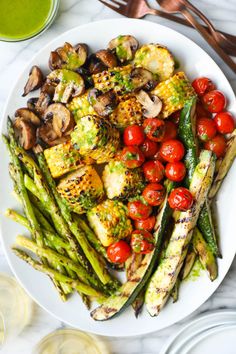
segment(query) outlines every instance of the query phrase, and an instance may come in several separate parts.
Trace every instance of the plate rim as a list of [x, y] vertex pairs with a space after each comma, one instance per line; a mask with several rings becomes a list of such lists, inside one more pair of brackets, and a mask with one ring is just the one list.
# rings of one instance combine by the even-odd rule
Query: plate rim
[[[14, 84], [10, 90], [3, 109], [0, 127], [0, 132], [4, 133], [4, 125], [6, 122], [5, 118], [7, 115], [7, 109], [16, 86], [24, 72], [28, 67], [37, 57], [42, 51], [46, 50], [52, 46], [54, 42], [58, 41], [60, 38], [69, 35], [77, 30], [82, 30], [87, 27], [103, 23], [112, 23], [114, 26], [114, 22], [139, 23], [149, 23], [152, 25], [162, 29], [167, 29], [173, 33], [176, 33], [184, 39], [187, 39], [193, 45], [197, 47], [199, 51], [203, 52], [207, 57], [218, 69], [224, 77], [227, 82], [229, 87], [233, 94], [235, 94], [228, 79], [222, 70], [212, 57], [194, 41], [185, 35], [167, 26], [151, 21], [140, 19], [123, 18], [115, 17], [117, 18], [112, 18], [95, 21], [76, 26], [66, 31], [61, 33], [51, 40], [36, 52], [25, 64], [17, 76]], [[183, 316], [178, 314], [175, 319], [164, 325], [158, 329], [153, 328], [153, 329], [145, 331], [136, 330], [131, 333], [125, 333], [121, 335], [115, 333], [111, 334], [103, 333], [105, 330], [88, 329], [84, 329], [83, 325], [77, 329], [86, 330], [87, 332], [109, 337], [133, 337], [155, 332], [171, 326], [193, 314], [193, 313], [209, 299], [218, 288], [226, 276], [231, 267], [236, 251], [236, 246], [232, 258], [228, 262], [227, 270], [222, 279], [218, 282], [216, 286], [212, 288], [207, 297], [200, 304], [196, 304]], [[42, 308], [60, 321], [61, 321], [71, 326], [70, 322], [57, 315], [36, 299], [26, 287], [16, 273], [14, 266], [11, 261], [8, 254], [8, 250], [6, 249], [4, 240], [2, 222], [0, 222], [0, 238], [5, 257], [6, 257], [8, 264], [17, 280], [30, 297]], [[235, 102], [236, 104], [236, 97]]]

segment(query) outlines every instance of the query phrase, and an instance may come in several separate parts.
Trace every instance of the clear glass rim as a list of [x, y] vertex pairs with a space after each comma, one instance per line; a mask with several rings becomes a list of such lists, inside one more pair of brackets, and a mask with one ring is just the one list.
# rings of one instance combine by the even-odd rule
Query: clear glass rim
[[51, 11], [49, 14], [48, 18], [43, 27], [38, 31], [26, 37], [22, 38], [16, 38], [12, 39], [10, 38], [0, 37], [0, 41], [5, 42], [12, 42], [12, 43], [16, 42], [20, 42], [28, 40], [36, 37], [40, 35], [47, 29], [48, 29], [55, 19], [55, 18], [57, 14], [60, 2], [60, 0], [53, 0]]

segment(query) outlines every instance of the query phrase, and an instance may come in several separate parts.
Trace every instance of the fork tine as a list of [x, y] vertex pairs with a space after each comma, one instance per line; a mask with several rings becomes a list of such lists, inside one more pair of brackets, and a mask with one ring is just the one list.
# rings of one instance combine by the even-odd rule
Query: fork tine
[[[122, 15], [124, 14], [121, 7], [118, 7], [110, 4], [103, 0], [97, 0], [99, 1], [106, 6], [118, 13]], [[120, 6], [121, 5], [120, 3], [116, 3], [116, 4]], [[115, 3], [116, 2], [113, 0], [109, 0], [111, 1]], [[126, 7], [126, 5], [123, 6]]]

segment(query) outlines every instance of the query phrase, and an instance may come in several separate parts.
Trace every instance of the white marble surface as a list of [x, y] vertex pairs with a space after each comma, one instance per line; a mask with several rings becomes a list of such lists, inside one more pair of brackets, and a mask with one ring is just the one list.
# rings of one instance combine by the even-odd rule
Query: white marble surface
[[[108, 18], [116, 18], [121, 16], [109, 9], [105, 7], [96, 0], [61, 0], [61, 4], [58, 16], [55, 22], [49, 30], [40, 37], [29, 41], [16, 43], [0, 43], [0, 112], [9, 93], [12, 84], [27, 61], [43, 46], [56, 36], [71, 28], [81, 24]], [[164, 330], [148, 335], [125, 339], [119, 338], [104, 338], [109, 344], [113, 354], [155, 354], [159, 353], [161, 347], [168, 337], [173, 333], [184, 323], [199, 313], [221, 308], [236, 308], [236, 284], [235, 280], [236, 274], [236, 261], [235, 259], [227, 276], [215, 294], [190, 317], [179, 323]], [[65, 326], [61, 322], [57, 320], [36, 305], [34, 315], [31, 325], [27, 327], [21, 335], [2, 349], [1, 353], [6, 354], [27, 354], [31, 353], [33, 346], [45, 335], [54, 330]], [[236, 34], [236, 0], [221, 1], [217, 0], [195, 0], [195, 2], [216, 25], [220, 29]], [[223, 70], [230, 81], [236, 92], [236, 77], [215, 54], [198, 34], [193, 30], [160, 18], [149, 16], [145, 19], [166, 25], [186, 35], [192, 39], [208, 52], [213, 57]], [[0, 271], [10, 272], [9, 268], [5, 259], [0, 244]], [[155, 6], [155, 1], [151, 1], [150, 4]]]

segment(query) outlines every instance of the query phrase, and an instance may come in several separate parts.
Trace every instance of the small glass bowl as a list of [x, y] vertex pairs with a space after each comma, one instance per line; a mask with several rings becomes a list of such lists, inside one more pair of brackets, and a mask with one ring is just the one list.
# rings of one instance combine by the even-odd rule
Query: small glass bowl
[[65, 328], [66, 329], [57, 330], [44, 337], [36, 346], [33, 351], [33, 354], [95, 354], [109, 354], [107, 346], [97, 337], [75, 329]]
[[36, 31], [25, 37], [17, 38], [0, 37], [0, 41], [9, 42], [18, 42], [23, 41], [36, 37], [40, 35], [49, 28], [54, 21], [56, 17], [59, 8], [60, 2], [60, 0], [52, 0], [52, 4], [50, 12], [46, 21], [41, 28], [37, 29]]

